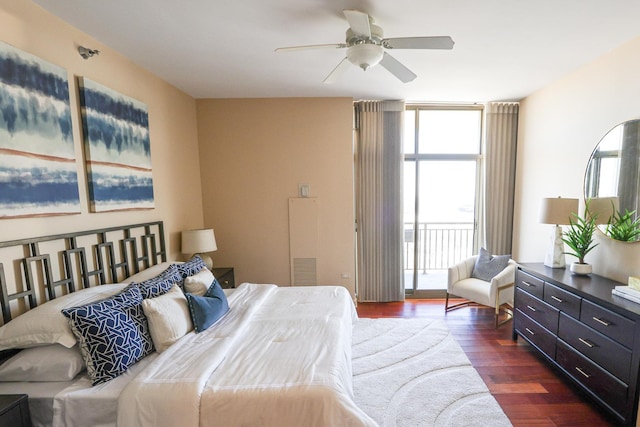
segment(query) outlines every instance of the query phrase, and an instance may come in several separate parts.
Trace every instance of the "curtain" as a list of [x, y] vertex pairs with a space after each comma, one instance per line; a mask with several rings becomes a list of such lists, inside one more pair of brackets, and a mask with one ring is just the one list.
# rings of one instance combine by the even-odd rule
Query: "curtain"
[[485, 140], [486, 146], [484, 192], [484, 215], [482, 215], [484, 229], [481, 233], [484, 238], [484, 247], [493, 254], [511, 254], [512, 244], [515, 178], [518, 115], [519, 103], [488, 103], [486, 110], [486, 133]]
[[403, 131], [404, 101], [364, 101], [355, 103], [356, 133], [355, 180], [356, 184], [357, 254], [358, 301], [384, 302], [404, 300], [403, 261], [402, 175], [403, 157], [402, 137]]

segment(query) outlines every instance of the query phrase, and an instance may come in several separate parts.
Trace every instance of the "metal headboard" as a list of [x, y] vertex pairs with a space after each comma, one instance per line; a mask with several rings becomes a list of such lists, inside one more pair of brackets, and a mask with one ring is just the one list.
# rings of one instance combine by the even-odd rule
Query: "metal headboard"
[[[117, 282], [122, 279], [166, 260], [166, 251], [163, 221], [143, 223], [18, 240], [0, 242], [0, 304], [4, 324], [12, 319], [12, 307], [22, 312], [63, 294], [97, 285]], [[12, 250], [14, 255], [6, 259], [2, 250]], [[15, 280], [8, 282], [5, 273], [8, 269], [12, 272], [8, 276]], [[21, 254], [14, 259], [16, 249]]]

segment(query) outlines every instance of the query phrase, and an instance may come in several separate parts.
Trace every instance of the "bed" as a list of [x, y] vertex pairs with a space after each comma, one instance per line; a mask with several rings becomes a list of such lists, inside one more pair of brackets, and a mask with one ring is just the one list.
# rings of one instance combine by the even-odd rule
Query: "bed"
[[33, 425], [74, 426], [97, 425], [140, 426], [288, 426], [372, 426], [376, 424], [353, 402], [351, 362], [351, 331], [357, 316], [349, 293], [341, 286], [293, 287], [246, 283], [233, 290], [223, 290], [197, 257], [184, 263], [167, 262], [162, 221], [0, 243], [0, 301], [4, 324], [0, 329], [0, 394], [28, 393]]

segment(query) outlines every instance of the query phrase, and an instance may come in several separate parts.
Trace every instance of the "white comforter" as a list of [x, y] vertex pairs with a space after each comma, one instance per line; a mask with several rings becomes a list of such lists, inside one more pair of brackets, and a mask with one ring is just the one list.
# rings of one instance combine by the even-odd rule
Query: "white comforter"
[[270, 426], [375, 426], [375, 422], [357, 407], [352, 398], [351, 343], [352, 321], [357, 317], [350, 296], [343, 287], [277, 287], [273, 285], [242, 284], [229, 298], [231, 311], [214, 326], [200, 334], [190, 333], [160, 355], [125, 388], [118, 401], [118, 426]]

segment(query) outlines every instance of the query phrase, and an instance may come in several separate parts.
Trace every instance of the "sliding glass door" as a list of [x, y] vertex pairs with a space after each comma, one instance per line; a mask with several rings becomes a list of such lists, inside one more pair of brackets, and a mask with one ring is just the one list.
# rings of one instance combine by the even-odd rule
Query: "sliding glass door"
[[441, 297], [446, 289], [446, 270], [448, 266], [474, 253], [477, 230], [476, 214], [479, 210], [479, 192], [480, 184], [482, 113], [482, 108], [468, 108], [410, 106], [405, 113], [404, 146], [404, 246], [405, 290], [408, 295], [424, 297]]

